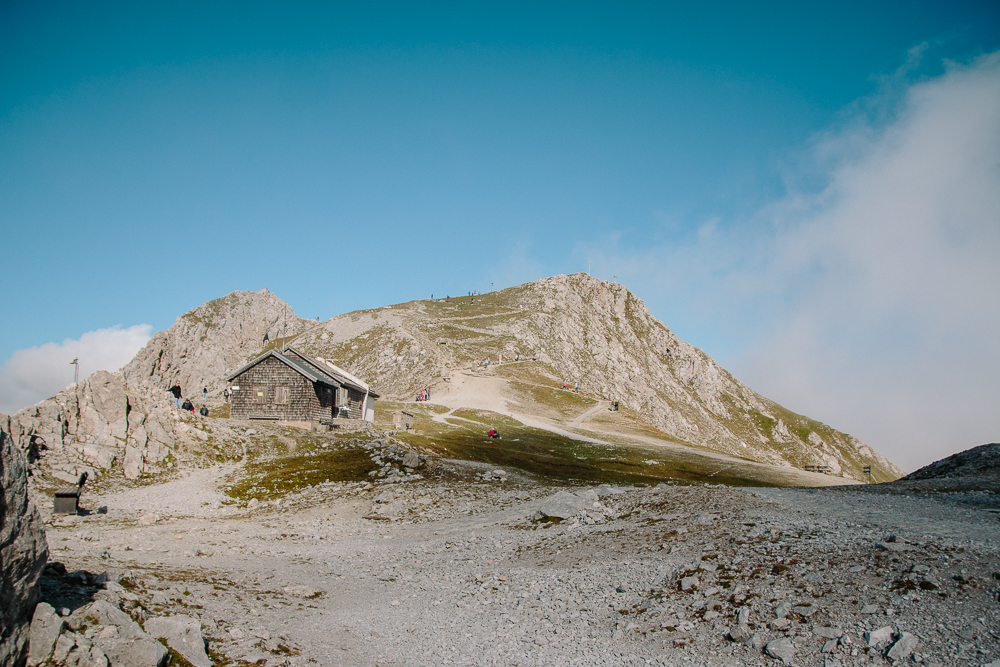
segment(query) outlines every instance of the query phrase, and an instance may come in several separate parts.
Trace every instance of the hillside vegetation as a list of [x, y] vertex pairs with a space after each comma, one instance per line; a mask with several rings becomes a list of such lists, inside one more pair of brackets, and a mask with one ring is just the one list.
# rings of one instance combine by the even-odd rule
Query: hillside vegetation
[[[869, 482], [862, 469], [871, 465], [871, 481], [886, 481], [900, 477], [902, 471], [854, 437], [786, 409], [745, 386], [702, 351], [680, 339], [650, 313], [642, 301], [623, 286], [577, 274], [549, 278], [484, 295], [410, 302], [340, 315], [307, 331], [295, 343], [309, 353], [334, 360], [373, 384], [387, 398], [410, 401], [420, 389], [431, 388], [432, 401], [450, 393], [449, 379], [462, 375], [503, 380], [504, 385], [489, 408], [496, 412], [533, 416], [611, 437], [642, 438], [691, 446], [757, 462], [800, 468], [825, 465], [833, 475]], [[598, 412], [574, 424], [577, 416], [602, 402], [619, 401], [620, 413]], [[564, 381], [575, 391], [562, 390]]]

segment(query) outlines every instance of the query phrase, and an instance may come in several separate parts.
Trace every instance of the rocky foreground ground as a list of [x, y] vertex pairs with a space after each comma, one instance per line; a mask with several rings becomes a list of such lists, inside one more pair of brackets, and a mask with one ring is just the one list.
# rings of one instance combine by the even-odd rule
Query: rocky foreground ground
[[391, 665], [875, 665], [904, 662], [931, 665], [1000, 665], [1000, 496], [988, 491], [947, 493], [859, 487], [813, 490], [664, 485], [649, 488], [557, 487], [463, 462], [431, 461], [409, 475], [391, 452], [370, 445], [369, 454], [394, 470], [370, 482], [324, 483], [272, 502], [229, 505], [220, 488], [231, 481], [235, 464], [178, 472], [170, 482], [83, 496], [89, 515], [46, 517], [51, 562], [43, 579], [41, 616], [32, 631], [35, 638], [48, 627], [48, 639], [32, 643], [34, 659], [86, 667], [129, 647], [154, 634], [168, 639], [176, 664]]

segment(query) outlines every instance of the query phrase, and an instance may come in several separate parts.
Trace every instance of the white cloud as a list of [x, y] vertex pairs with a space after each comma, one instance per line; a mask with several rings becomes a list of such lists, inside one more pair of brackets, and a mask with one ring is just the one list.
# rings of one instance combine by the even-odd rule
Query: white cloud
[[152, 326], [144, 324], [123, 328], [119, 326], [84, 333], [79, 339], [66, 339], [61, 344], [49, 343], [36, 347], [16, 351], [0, 369], [0, 411], [9, 414], [54, 395], [72, 383], [75, 369], [69, 363], [75, 358], [79, 359], [81, 381], [97, 370], [115, 371], [128, 363], [150, 338]]
[[651, 303], [688, 299], [686, 314], [723, 329], [743, 347], [730, 361], [731, 369], [750, 386], [789, 407], [857, 435], [906, 469], [913, 469], [943, 456], [1000, 438], [1000, 216], [1000, 52], [962, 66], [951, 64], [944, 75], [908, 86], [894, 105], [872, 104], [895, 109], [891, 119], [876, 126], [863, 115], [816, 140], [813, 165], [827, 183], [821, 191], [794, 191], [742, 224], [707, 224], [695, 237], [679, 245], [617, 260], [619, 276], [653, 285], [668, 297], [647, 294]]

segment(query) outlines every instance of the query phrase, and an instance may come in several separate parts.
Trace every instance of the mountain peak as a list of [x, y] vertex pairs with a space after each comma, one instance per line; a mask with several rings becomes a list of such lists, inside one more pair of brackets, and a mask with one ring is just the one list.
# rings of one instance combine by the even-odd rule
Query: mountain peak
[[128, 382], [148, 381], [161, 388], [167, 388], [178, 382], [187, 396], [199, 393], [202, 387], [212, 389], [222, 386], [226, 372], [283, 336], [290, 339], [302, 331], [306, 323], [284, 301], [266, 289], [256, 291], [236, 291], [209, 301], [180, 316], [169, 329], [157, 333], [123, 370]]

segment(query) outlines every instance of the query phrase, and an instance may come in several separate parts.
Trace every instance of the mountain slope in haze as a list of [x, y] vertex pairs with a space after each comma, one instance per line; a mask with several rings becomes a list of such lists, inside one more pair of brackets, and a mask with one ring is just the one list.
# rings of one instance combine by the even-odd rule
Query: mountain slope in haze
[[146, 381], [165, 390], [179, 381], [185, 396], [195, 397], [205, 386], [211, 391], [222, 390], [226, 374], [239, 366], [249, 357], [255, 356], [265, 347], [264, 338], [266, 333], [272, 346], [283, 336], [293, 337], [309, 326], [308, 322], [299, 318], [286, 303], [265, 289], [256, 292], [238, 291], [210, 301], [180, 316], [170, 328], [156, 333], [148, 343], [123, 369], [126, 380], [130, 383]]
[[[529, 391], [540, 384], [580, 386], [582, 395], [617, 402], [635, 413], [641, 421], [674, 441], [760, 462], [804, 468], [808, 465], [828, 466], [833, 473], [868, 482], [862, 466], [871, 465], [873, 481], [898, 479], [902, 471], [856, 438], [786, 409], [745, 386], [702, 351], [680, 339], [650, 313], [643, 302], [623, 286], [578, 274], [557, 276], [480, 296], [412, 302], [340, 315], [297, 337], [296, 346], [311, 354], [332, 359], [374, 385], [385, 397], [409, 401], [418, 390], [437, 385], [452, 373], [477, 369], [490, 358], [493, 373], [500, 373]], [[535, 361], [496, 366], [498, 359], [510, 362], [518, 357]]]

